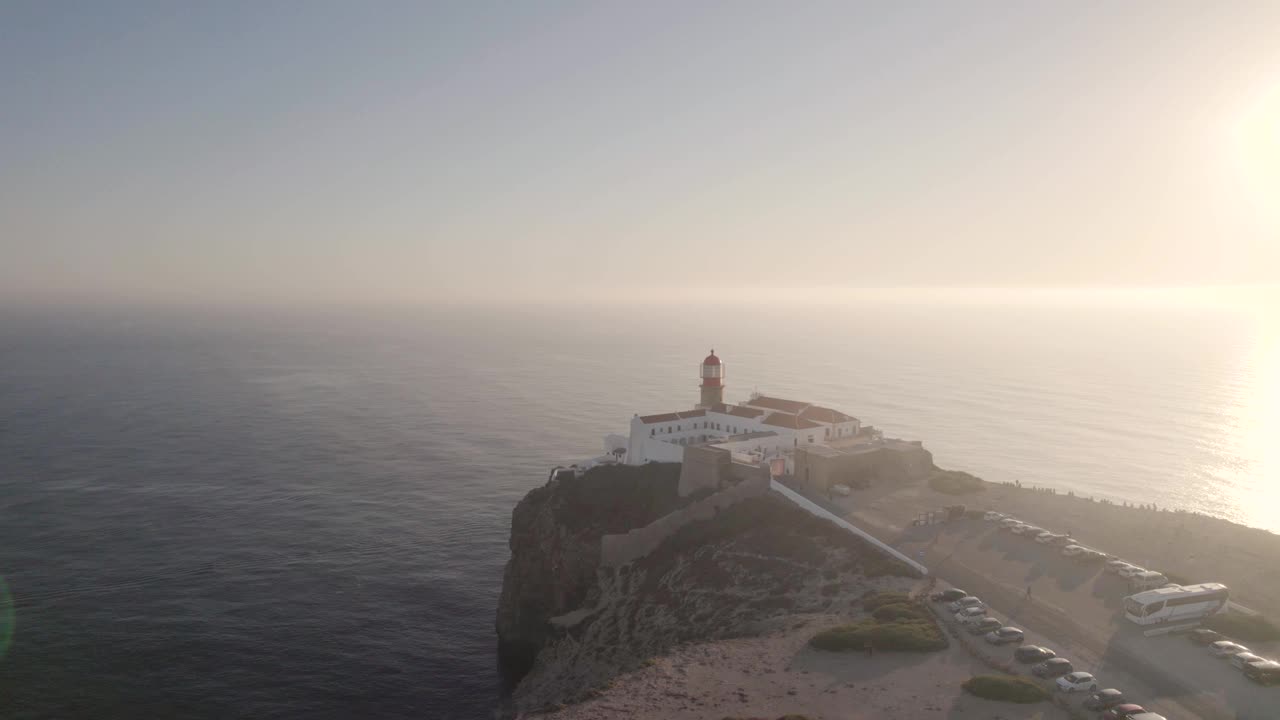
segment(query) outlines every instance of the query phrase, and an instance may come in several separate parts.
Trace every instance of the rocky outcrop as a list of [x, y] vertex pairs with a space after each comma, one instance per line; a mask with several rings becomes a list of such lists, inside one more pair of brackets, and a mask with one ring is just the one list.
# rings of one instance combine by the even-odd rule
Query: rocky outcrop
[[680, 464], [652, 464], [643, 466], [601, 466], [579, 476], [570, 471], [560, 472], [544, 486], [529, 492], [513, 511], [509, 544], [512, 556], [506, 565], [496, 621], [500, 659], [510, 679], [516, 680], [526, 672], [549, 636], [550, 619], [587, 605], [598, 590], [596, 575], [600, 562], [601, 537], [642, 527], [687, 503], [677, 494]]
[[855, 536], [775, 495], [749, 498], [719, 511], [714, 517], [683, 526], [651, 552], [622, 567], [602, 569], [596, 574], [596, 588], [583, 594], [590, 599], [579, 611], [557, 619], [558, 629], [545, 632], [534, 665], [513, 694], [517, 711], [534, 711], [591, 697], [615, 678], [680, 643], [755, 634], [762, 624], [795, 613], [844, 612], [870, 589], [900, 588], [910, 582], [910, 571]]

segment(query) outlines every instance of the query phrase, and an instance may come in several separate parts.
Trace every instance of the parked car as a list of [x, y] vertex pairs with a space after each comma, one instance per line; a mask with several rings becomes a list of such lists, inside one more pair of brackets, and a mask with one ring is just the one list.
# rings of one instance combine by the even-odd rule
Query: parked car
[[1126, 567], [1122, 567], [1118, 572], [1119, 576], [1127, 579], [1135, 577], [1147, 572], [1147, 569], [1137, 566], [1129, 565]]
[[1027, 526], [1018, 534], [1025, 539], [1034, 540], [1041, 532], [1045, 532], [1045, 530], [1036, 526]]
[[1021, 643], [1025, 637], [1023, 631], [1017, 628], [1005, 626], [989, 632], [984, 636], [987, 643], [994, 645], [1002, 645], [1014, 643]]
[[1048, 544], [1057, 547], [1064, 547], [1070, 544], [1074, 544], [1074, 538], [1066, 534], [1057, 534], [1054, 538], [1050, 540]]
[[985, 635], [989, 632], [1000, 629], [1003, 625], [1002, 621], [996, 618], [990, 617], [986, 617], [973, 624], [966, 627], [967, 631], [971, 634], [976, 635]]
[[1167, 720], [1165, 716], [1152, 712], [1142, 712], [1128, 716], [1128, 720]]
[[1272, 660], [1266, 660], [1262, 661], [1250, 663], [1244, 667], [1244, 675], [1251, 680], [1262, 685], [1273, 685], [1280, 684], [1280, 663]]
[[1193, 643], [1201, 645], [1208, 645], [1212, 643], [1223, 639], [1222, 634], [1212, 630], [1202, 628], [1191, 631], [1188, 636]]
[[1222, 640], [1211, 643], [1209, 646], [1210, 653], [1215, 657], [1220, 658], [1227, 658], [1239, 653], [1245, 653], [1249, 652], [1249, 648], [1234, 642], [1226, 640]]
[[1056, 652], [1043, 646], [1025, 645], [1018, 648], [1014, 651], [1014, 658], [1019, 661], [1025, 663], [1038, 663], [1047, 660], [1056, 656]]
[[1000, 530], [1011, 530], [1015, 527], [1022, 524], [1020, 520], [1012, 517], [1006, 517], [997, 523]]
[[1088, 552], [1088, 549], [1082, 546], [1075, 544], [1068, 544], [1061, 549], [1060, 553], [1065, 557], [1074, 557], [1086, 552]]
[[1102, 714], [1103, 720], [1126, 720], [1136, 715], [1146, 713], [1145, 709], [1139, 705], [1131, 703], [1124, 703], [1112, 707]]
[[933, 593], [930, 597], [931, 600], [937, 602], [953, 602], [969, 595], [963, 589], [954, 588], [944, 590]]
[[1086, 672], [1076, 671], [1057, 678], [1056, 684], [1058, 691], [1070, 693], [1082, 691], [1087, 691], [1091, 692], [1097, 690], [1098, 684], [1096, 678], [1090, 673]]
[[1129, 587], [1131, 592], [1135, 593], [1151, 589], [1155, 589], [1167, 585], [1169, 582], [1168, 578], [1160, 572], [1147, 570], [1143, 572], [1132, 575], [1129, 579]]
[[1036, 542], [1042, 544], [1053, 544], [1060, 540], [1065, 540], [1069, 537], [1063, 534], [1046, 531], [1039, 534], [1036, 538]]
[[978, 598], [970, 595], [951, 602], [948, 608], [952, 613], [956, 613], [966, 608], [977, 607], [983, 607], [984, 603]]
[[970, 607], [962, 610], [955, 614], [954, 618], [959, 624], [967, 626], [979, 622], [985, 618], [987, 611], [985, 607]]
[[996, 522], [1004, 519], [1008, 516], [1002, 513], [994, 511], [988, 511], [984, 513], [984, 520], [990, 522]]
[[1083, 705], [1084, 709], [1094, 711], [1100, 711], [1123, 704], [1125, 701], [1123, 694], [1120, 690], [1112, 688], [1096, 691], [1083, 701]]
[[1123, 567], [1134, 567], [1130, 564], [1120, 559], [1112, 559], [1107, 562], [1105, 566], [1105, 571], [1112, 574], [1118, 574]]
[[1094, 550], [1086, 549], [1085, 552], [1078, 554], [1074, 559], [1079, 564], [1087, 564], [1100, 563], [1106, 561], [1109, 556], [1105, 553]]
[[1230, 657], [1230, 663], [1235, 667], [1243, 670], [1248, 664], [1265, 660], [1267, 659], [1250, 652], [1241, 652]]
[[1031, 671], [1037, 676], [1044, 678], [1056, 678], [1073, 672], [1073, 667], [1070, 661], [1064, 658], [1059, 657], [1055, 657], [1044, 661], [1034, 666]]

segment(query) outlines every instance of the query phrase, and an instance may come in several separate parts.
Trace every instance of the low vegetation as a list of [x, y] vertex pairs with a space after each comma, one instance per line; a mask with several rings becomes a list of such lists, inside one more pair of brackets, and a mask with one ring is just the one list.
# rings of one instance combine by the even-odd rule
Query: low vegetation
[[1027, 704], [1041, 702], [1050, 699], [1049, 693], [1031, 680], [1021, 677], [997, 675], [981, 675], [970, 678], [962, 684], [964, 690], [978, 697], [991, 700]]
[[863, 608], [872, 613], [872, 617], [852, 624], [831, 628], [820, 633], [810, 640], [810, 645], [817, 649], [836, 652], [845, 651], [865, 651], [869, 645], [875, 651], [925, 652], [945, 649], [949, 644], [934, 619], [927, 609], [912, 601], [903, 593], [875, 593], [863, 599]]
[[862, 651], [870, 644], [874, 650], [883, 651], [925, 652], [946, 649], [947, 640], [933, 623], [922, 621], [899, 621], [886, 623], [871, 619], [829, 629], [820, 633], [810, 640], [810, 645], [817, 649], [834, 652], [849, 651]]
[[897, 592], [876, 592], [867, 594], [862, 600], [863, 609], [870, 612], [875, 620], [884, 623], [915, 620], [932, 622], [932, 616], [924, 606], [911, 600], [907, 593]]
[[960, 471], [938, 470], [929, 477], [929, 486], [936, 491], [953, 495], [962, 495], [985, 491], [985, 483], [979, 478], [968, 473]]
[[862, 599], [863, 609], [869, 612], [873, 612], [882, 606], [906, 603], [910, 603], [911, 599], [907, 593], [899, 592], [868, 592]]
[[1211, 617], [1203, 623], [1204, 626], [1237, 640], [1252, 642], [1267, 642], [1280, 640], [1280, 628], [1263, 616], [1251, 616], [1235, 613], [1224, 613]]

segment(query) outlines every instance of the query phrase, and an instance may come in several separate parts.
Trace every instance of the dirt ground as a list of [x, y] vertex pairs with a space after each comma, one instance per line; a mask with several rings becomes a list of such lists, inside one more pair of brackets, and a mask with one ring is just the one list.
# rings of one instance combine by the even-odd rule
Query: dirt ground
[[680, 720], [718, 720], [725, 717], [775, 717], [799, 712], [812, 720], [850, 720], [892, 718], [928, 718], [938, 720], [1066, 720], [1065, 712], [1051, 704], [1018, 705], [981, 700], [965, 693], [959, 685], [973, 675], [992, 672], [954, 643], [948, 650], [930, 653], [829, 653], [808, 648], [807, 641], [821, 629], [850, 620], [831, 616], [795, 616], [787, 619], [789, 626], [759, 637], [683, 646], [641, 670], [619, 677], [603, 696], [542, 717], [552, 720], [601, 720], [645, 718]]

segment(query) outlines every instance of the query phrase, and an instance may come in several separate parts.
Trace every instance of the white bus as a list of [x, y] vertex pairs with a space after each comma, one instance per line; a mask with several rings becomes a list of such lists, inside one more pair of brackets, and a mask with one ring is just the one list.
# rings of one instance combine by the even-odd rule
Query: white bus
[[1147, 625], [1174, 622], [1190, 622], [1224, 611], [1229, 599], [1228, 587], [1217, 582], [1175, 587], [1167, 587], [1145, 591], [1126, 597], [1124, 606], [1126, 619], [1140, 625]]

